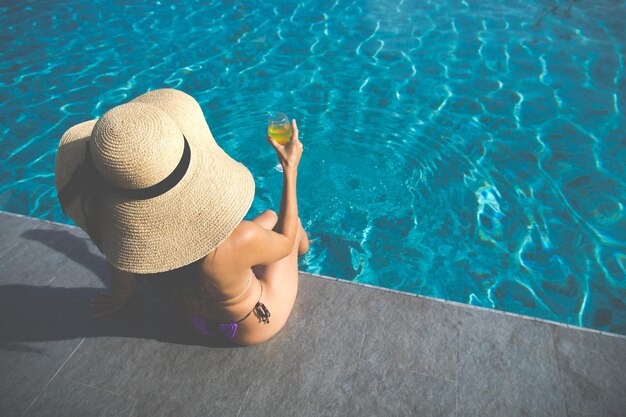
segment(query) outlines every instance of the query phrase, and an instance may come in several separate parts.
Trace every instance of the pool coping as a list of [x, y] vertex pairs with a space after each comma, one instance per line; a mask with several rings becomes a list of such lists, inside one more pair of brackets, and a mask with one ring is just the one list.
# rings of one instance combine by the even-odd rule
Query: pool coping
[[473, 310], [486, 311], [507, 316], [519, 318], [577, 330], [625, 339], [626, 335], [619, 334], [581, 326], [573, 325], [556, 321], [534, 317], [532, 316], [479, 306], [423, 295], [376, 286], [369, 284], [362, 283], [345, 280], [338, 278], [307, 272], [301, 272], [302, 274], [314, 276], [320, 278], [374, 289], [406, 296], [419, 298], [439, 302]]
[[[626, 340], [626, 335], [575, 325], [560, 322], [552, 320], [544, 319], [522, 314], [480, 306], [473, 305], [455, 301], [392, 289], [369, 284], [356, 282], [343, 279], [305, 271], [299, 271], [300, 274], [307, 275], [331, 281], [336, 281], [345, 284], [353, 285], [405, 296], [419, 298], [437, 302], [471, 310], [486, 311], [511, 317], [521, 318], [527, 320], [543, 323], [580, 331], [619, 338]], [[80, 229], [78, 226], [58, 222], [46, 219], [42, 219], [22, 214], [1, 210], [1, 213], [23, 218], [36, 220], [50, 224], [71, 228]]]
[[[626, 338], [622, 335], [366, 284], [314, 273], [300, 272], [298, 300], [285, 326], [267, 342], [244, 349], [194, 337], [151, 287], [144, 285], [126, 311], [101, 321], [85, 315], [90, 299], [106, 285], [106, 261], [78, 226], [0, 211], [4, 239], [0, 241], [0, 256], [3, 260], [1, 309], [3, 314], [0, 366], [5, 371], [0, 379], [0, 414], [21, 416], [78, 414], [89, 416], [107, 413], [128, 417], [167, 415], [173, 410], [186, 415], [341, 415], [345, 416], [368, 415], [540, 415], [563, 416], [596, 414], [621, 415], [626, 406]], [[31, 314], [20, 314], [34, 302]]]

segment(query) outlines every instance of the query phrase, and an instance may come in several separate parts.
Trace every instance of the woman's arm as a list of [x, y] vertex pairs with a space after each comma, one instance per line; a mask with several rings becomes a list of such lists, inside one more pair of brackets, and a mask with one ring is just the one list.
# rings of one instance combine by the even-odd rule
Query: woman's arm
[[111, 288], [110, 292], [99, 294], [91, 300], [91, 309], [93, 317], [100, 317], [114, 313], [124, 307], [133, 294], [137, 284], [137, 280], [133, 273], [118, 270], [109, 264], [110, 276], [110, 284]]
[[[288, 241], [286, 250], [288, 254], [296, 239], [298, 227], [298, 211], [296, 187], [297, 183], [297, 160], [294, 167], [287, 162], [283, 165], [283, 185], [281, 201], [277, 223], [273, 231], [286, 237]], [[297, 128], [294, 121], [294, 136], [297, 140]], [[302, 144], [299, 142], [295, 145], [300, 147], [299, 153], [302, 154]]]
[[281, 259], [289, 254], [294, 247], [299, 225], [296, 188], [298, 167], [303, 151], [303, 146], [299, 139], [299, 133], [296, 121], [292, 120], [292, 139], [287, 145], [281, 145], [270, 138], [266, 138], [275, 150], [283, 170], [283, 189], [277, 223], [273, 230], [267, 230], [252, 222], [242, 222], [237, 233], [243, 233], [242, 240], [246, 246], [245, 255], [245, 262], [250, 265], [265, 264]]

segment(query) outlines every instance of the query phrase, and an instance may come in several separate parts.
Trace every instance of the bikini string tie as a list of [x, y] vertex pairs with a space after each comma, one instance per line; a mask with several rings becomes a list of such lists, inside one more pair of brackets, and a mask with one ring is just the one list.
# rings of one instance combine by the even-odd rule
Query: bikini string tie
[[254, 307], [255, 313], [261, 322], [265, 324], [269, 324], [269, 318], [271, 315], [265, 304], [259, 301]]
[[271, 314], [269, 310], [261, 300], [263, 292], [263, 286], [261, 283], [261, 291], [258, 302], [256, 304], [253, 310], [256, 316], [259, 318], [260, 322], [264, 323], [265, 324], [269, 324], [269, 318]]

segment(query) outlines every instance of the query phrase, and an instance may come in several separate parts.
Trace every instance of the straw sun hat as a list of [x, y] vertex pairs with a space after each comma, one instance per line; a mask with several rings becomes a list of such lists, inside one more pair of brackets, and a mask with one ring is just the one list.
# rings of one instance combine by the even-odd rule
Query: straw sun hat
[[171, 270], [191, 263], [205, 256], [227, 238], [247, 213], [254, 195], [254, 179], [246, 168], [228, 156], [215, 142], [198, 103], [189, 95], [173, 89], [163, 89], [146, 93], [105, 113], [100, 119], [84, 122], [70, 128], [62, 137], [58, 149], [55, 167], [56, 185], [62, 207], [75, 223], [89, 234], [110, 263], [120, 270], [138, 273], [153, 273]]

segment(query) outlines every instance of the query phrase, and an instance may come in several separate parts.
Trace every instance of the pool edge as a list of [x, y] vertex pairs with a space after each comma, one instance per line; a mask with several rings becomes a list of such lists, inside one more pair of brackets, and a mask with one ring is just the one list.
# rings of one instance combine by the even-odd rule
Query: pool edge
[[479, 306], [423, 295], [376, 286], [369, 284], [361, 283], [313, 273], [300, 271], [301, 274], [308, 275], [318, 278], [354, 285], [406, 296], [419, 298], [456, 306], [457, 307], [473, 310], [477, 310], [500, 314], [506, 316], [519, 318], [558, 326], [607, 336], [611, 336], [626, 340], [626, 335], [589, 328], [560, 322], [506, 311]]
[[[527, 315], [479, 306], [418, 294], [402, 291], [346, 280], [339, 278], [303, 271], [298, 271], [300, 275], [306, 275], [317, 278], [358, 286], [400, 295], [419, 298], [438, 302], [451, 305], [461, 308], [473, 310], [486, 311], [511, 317], [515, 317], [547, 324], [607, 336], [615, 337], [626, 340], [626, 335], [579, 326], [546, 319], [539, 318]], [[46, 219], [42, 219], [22, 214], [0, 210], [0, 214], [4, 214], [21, 218], [34, 220], [69, 228], [81, 229], [77, 226], [58, 222]]]

